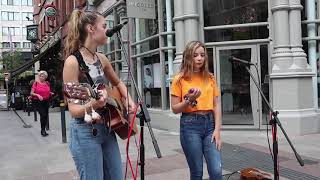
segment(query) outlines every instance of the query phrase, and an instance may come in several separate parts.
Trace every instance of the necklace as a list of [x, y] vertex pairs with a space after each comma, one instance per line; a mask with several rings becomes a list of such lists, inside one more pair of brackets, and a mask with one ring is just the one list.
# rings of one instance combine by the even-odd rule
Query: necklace
[[95, 52], [93, 52], [88, 48], [84, 46], [81, 47], [85, 48], [92, 56], [93, 58], [93, 62], [95, 60], [95, 56], [97, 56]]

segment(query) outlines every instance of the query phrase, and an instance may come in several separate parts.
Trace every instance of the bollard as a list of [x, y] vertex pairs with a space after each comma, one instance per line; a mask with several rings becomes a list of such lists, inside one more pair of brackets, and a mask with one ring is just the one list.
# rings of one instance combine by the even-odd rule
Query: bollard
[[29, 99], [27, 97], [27, 110], [28, 116], [30, 116], [30, 112], [31, 106], [30, 107], [31, 104]]
[[66, 127], [65, 114], [65, 106], [64, 102], [60, 102], [61, 119], [61, 125], [62, 141], [63, 143], [67, 143], [66, 131]]

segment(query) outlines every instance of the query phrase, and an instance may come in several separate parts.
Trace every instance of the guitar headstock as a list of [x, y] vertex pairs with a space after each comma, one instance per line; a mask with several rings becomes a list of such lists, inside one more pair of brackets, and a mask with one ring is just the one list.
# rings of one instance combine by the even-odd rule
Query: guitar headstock
[[63, 91], [64, 95], [68, 98], [81, 100], [84, 101], [91, 99], [89, 98], [94, 98], [96, 95], [93, 91], [89, 84], [83, 83], [77, 83], [67, 82], [69, 83], [64, 83], [63, 87]]

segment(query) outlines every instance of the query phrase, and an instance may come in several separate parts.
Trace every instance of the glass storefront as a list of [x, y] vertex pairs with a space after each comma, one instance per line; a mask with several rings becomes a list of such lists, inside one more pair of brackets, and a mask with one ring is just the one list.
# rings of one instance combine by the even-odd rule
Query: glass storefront
[[[266, 123], [262, 119], [266, 118], [268, 113], [254, 84], [244, 66], [232, 63], [228, 60], [231, 56], [239, 58], [257, 65], [257, 71], [252, 65], [250, 69], [256, 79], [260, 80], [265, 96], [269, 97], [269, 82], [268, 73], [269, 53], [268, 40], [269, 36], [268, 21], [268, 0], [223, 0], [216, 1], [204, 0], [203, 6], [204, 16], [204, 38], [206, 43], [209, 44], [208, 48], [210, 71], [215, 73], [221, 92], [222, 125], [244, 126], [258, 128]], [[242, 40], [257, 40], [256, 42], [246, 43]]]
[[[173, 50], [161, 50], [159, 46], [159, 41], [160, 37], [163, 38], [163, 47], [174, 46], [175, 44], [173, 35], [163, 35], [159, 37], [159, 21], [158, 6], [156, 3], [156, 19], [132, 19], [131, 23], [126, 26], [131, 29], [129, 36], [131, 41], [130, 52], [132, 59], [133, 67], [136, 80], [138, 83], [138, 73], [140, 73], [141, 80], [141, 90], [142, 100], [146, 103], [147, 107], [156, 108], [163, 108], [168, 109], [170, 108], [169, 99], [169, 82], [166, 80], [169, 78], [168, 71], [168, 59], [173, 60], [175, 51]], [[121, 62], [121, 55], [120, 46], [116, 44], [115, 35], [113, 38], [109, 38], [108, 44], [99, 50], [103, 52], [107, 55], [113, 65], [114, 68], [119, 70], [118, 73], [126, 77], [121, 72], [126, 65], [125, 63]], [[167, 19], [167, 11], [170, 10], [173, 17], [173, 1], [164, 1], [162, 1], [163, 12], [162, 10], [163, 19], [161, 24], [160, 24], [165, 32], [167, 31], [167, 22], [171, 23], [171, 27], [175, 27], [172, 21], [171, 22], [172, 16], [168, 22]], [[106, 17], [107, 24], [108, 28], [112, 27], [115, 19], [119, 20], [120, 18], [118, 13], [116, 18], [113, 12], [110, 12]], [[163, 104], [162, 89], [165, 89], [165, 104]], [[166, 9], [166, 2], [171, 2], [171, 9]], [[108, 27], [108, 20], [113, 22]], [[160, 60], [161, 51], [164, 54]], [[163, 67], [160, 62], [165, 62]], [[161, 81], [164, 76], [165, 82]], [[140, 68], [140, 72], [136, 71]], [[116, 7], [113, 11], [117, 9]], [[144, 42], [139, 43], [140, 41]]]
[[[204, 0], [204, 27], [213, 26], [218, 26], [240, 24], [252, 23], [263, 22], [267, 22], [268, 16], [268, 0], [220, 0], [218, 1]], [[205, 31], [205, 41], [208, 42], [233, 41], [237, 40], [260, 39], [269, 38], [269, 29], [265, 26], [254, 26], [252, 27], [238, 27], [225, 29], [221, 28], [212, 30]]]

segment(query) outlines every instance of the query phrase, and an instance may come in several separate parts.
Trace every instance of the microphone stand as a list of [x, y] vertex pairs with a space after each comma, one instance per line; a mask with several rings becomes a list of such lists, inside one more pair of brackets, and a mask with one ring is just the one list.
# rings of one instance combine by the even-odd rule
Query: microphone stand
[[[156, 140], [150, 123], [151, 119], [149, 113], [145, 104], [143, 103], [141, 95], [139, 91], [136, 83], [129, 66], [128, 71], [128, 72], [130, 76], [136, 92], [138, 97], [139, 105], [141, 110], [139, 114], [137, 114], [137, 116], [140, 120], [140, 131], [141, 135], [140, 150], [140, 163], [139, 161], [140, 168], [140, 172], [141, 180], [144, 180], [144, 173], [145, 159], [145, 155], [144, 136], [144, 127], [145, 123], [146, 123], [150, 133], [152, 141], [157, 157], [160, 158], [162, 157], [158, 144]], [[117, 31], [116, 33], [120, 43], [122, 50], [124, 54], [124, 58], [128, 66], [130, 65], [129, 63], [127, 51], [126, 53], [121, 36], [120, 31]]]
[[253, 75], [247, 65], [245, 65], [245, 68], [248, 73], [255, 84], [264, 101], [267, 105], [270, 111], [271, 113], [272, 111], [272, 117], [270, 121], [271, 126], [272, 125], [274, 133], [273, 134], [273, 146], [274, 166], [274, 178], [275, 180], [279, 180], [279, 176], [278, 161], [278, 150], [277, 131], [277, 125], [279, 126], [281, 130], [289, 144], [294, 153], [296, 158], [301, 166], [304, 166], [304, 163], [302, 159], [295, 149], [289, 138], [280, 121], [277, 115], [280, 113], [278, 111], [274, 111], [267, 99], [264, 95], [261, 89]]

